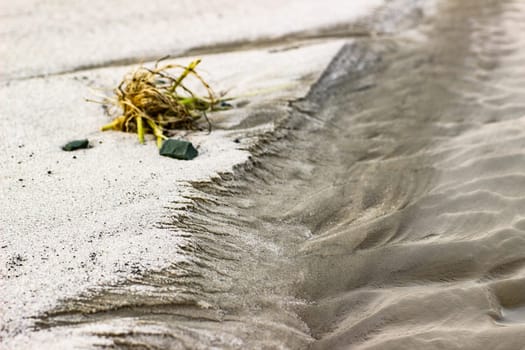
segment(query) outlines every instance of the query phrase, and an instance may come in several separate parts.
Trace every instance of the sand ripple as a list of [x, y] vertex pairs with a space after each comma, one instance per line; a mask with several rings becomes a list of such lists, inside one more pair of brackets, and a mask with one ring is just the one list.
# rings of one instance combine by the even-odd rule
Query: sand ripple
[[[44, 326], [92, 323], [91, 333], [127, 347], [146, 343], [164, 348], [179, 347], [357, 349], [521, 349], [525, 343], [525, 102], [525, 35], [525, 7], [523, 1], [442, 1], [437, 16], [425, 24], [416, 38], [406, 35], [358, 41], [346, 47], [307, 98], [293, 103], [292, 117], [255, 150], [253, 162], [213, 183], [195, 184], [188, 205], [174, 212], [173, 222], [162, 224], [193, 232], [193, 243], [181, 248], [192, 258], [167, 270], [121, 286], [94, 299], [78, 301], [42, 320]], [[108, 319], [136, 324], [128, 330], [98, 332], [96, 325]], [[89, 320], [78, 317], [84, 310], [95, 310]], [[138, 295], [136, 285], [150, 289]]]

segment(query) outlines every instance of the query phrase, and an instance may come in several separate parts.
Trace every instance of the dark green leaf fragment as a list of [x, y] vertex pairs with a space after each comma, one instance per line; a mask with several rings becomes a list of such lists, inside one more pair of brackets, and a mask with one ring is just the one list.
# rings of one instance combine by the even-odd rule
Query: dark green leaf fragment
[[83, 139], [79, 140], [76, 140], [69, 142], [62, 147], [63, 150], [66, 151], [74, 151], [80, 149], [85, 149], [89, 147], [89, 143], [88, 139]]
[[198, 151], [195, 148], [192, 143], [187, 141], [174, 139], [167, 139], [162, 145], [159, 151], [160, 155], [183, 160], [189, 160], [194, 159], [198, 155]]

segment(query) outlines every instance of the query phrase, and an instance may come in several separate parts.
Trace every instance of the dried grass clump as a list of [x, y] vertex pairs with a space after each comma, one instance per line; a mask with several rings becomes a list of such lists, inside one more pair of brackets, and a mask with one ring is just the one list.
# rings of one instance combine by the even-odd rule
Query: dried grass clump
[[[156, 136], [158, 148], [162, 145], [163, 140], [167, 138], [166, 133], [173, 130], [184, 129], [196, 129], [198, 120], [204, 117], [208, 123], [208, 127], [211, 128], [206, 112], [218, 109], [225, 104], [223, 99], [218, 98], [205, 80], [194, 70], [201, 61], [196, 59], [187, 66], [175, 64], [169, 64], [158, 67], [160, 59], [152, 69], [141, 66], [127, 75], [114, 91], [116, 96], [112, 99], [107, 98], [101, 103], [115, 105], [120, 114], [110, 123], [102, 127], [102, 130], [118, 130], [128, 132], [136, 132], [140, 143], [144, 143], [144, 133], [150, 133]], [[207, 96], [203, 97], [197, 95], [182, 83], [188, 76], [192, 76], [200, 82], [207, 92]], [[174, 72], [180, 72], [176, 76]]]

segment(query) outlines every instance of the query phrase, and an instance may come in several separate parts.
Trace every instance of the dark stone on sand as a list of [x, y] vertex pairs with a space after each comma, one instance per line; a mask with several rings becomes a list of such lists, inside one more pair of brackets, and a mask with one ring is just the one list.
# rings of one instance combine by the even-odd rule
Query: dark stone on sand
[[160, 152], [159, 150], [160, 155], [183, 160], [189, 160], [194, 159], [198, 155], [198, 151], [195, 148], [191, 142], [181, 140], [173, 139], [169, 139], [163, 142]]
[[76, 140], [69, 142], [61, 148], [65, 151], [72, 151], [80, 149], [84, 149], [89, 147], [89, 143], [88, 139], [84, 139], [80, 140]]

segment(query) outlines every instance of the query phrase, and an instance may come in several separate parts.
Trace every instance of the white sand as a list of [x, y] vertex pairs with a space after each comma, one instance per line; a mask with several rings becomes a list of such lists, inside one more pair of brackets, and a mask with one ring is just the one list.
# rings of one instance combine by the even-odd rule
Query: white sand
[[[187, 137], [198, 147], [200, 154], [194, 161], [181, 161], [159, 156], [154, 141], [150, 138], [146, 145], [139, 145], [135, 134], [96, 131], [106, 120], [99, 105], [86, 103], [82, 98], [89, 95], [88, 82], [94, 80], [99, 86], [113, 86], [126, 69], [96, 70], [46, 79], [16, 81], [0, 88], [0, 99], [13, 102], [0, 106], [2, 138], [2, 164], [0, 202], [0, 251], [6, 264], [1, 264], [0, 299], [2, 331], [8, 334], [16, 333], [29, 323], [23, 316], [34, 315], [51, 307], [60, 299], [77, 294], [89, 287], [123, 278], [131, 272], [160, 268], [177, 259], [177, 246], [181, 239], [171, 231], [159, 228], [159, 223], [169, 216], [169, 206], [182, 200], [187, 181], [207, 179], [218, 172], [231, 170], [233, 166], [246, 160], [249, 153], [238, 149], [247, 145], [234, 143], [233, 139], [244, 132], [217, 130], [208, 135], [204, 132], [191, 134]], [[275, 92], [252, 97], [249, 106], [228, 112], [229, 122], [239, 121], [269, 99], [283, 108], [285, 100], [303, 96], [325, 66], [341, 46], [342, 42], [331, 42], [278, 53], [256, 51], [203, 57], [202, 71], [212, 72], [218, 89], [233, 87], [230, 92], [233, 97], [244, 91], [261, 91], [274, 86]], [[93, 148], [74, 152], [63, 152], [59, 147], [70, 139], [89, 137]], [[255, 133], [272, 128], [270, 124]], [[235, 67], [232, 72], [223, 67]], [[253, 67], [262, 67], [254, 72]]]
[[310, 31], [343, 23], [348, 23], [379, 5], [384, 0], [291, 0], [285, 1], [275, 0], [253, 1], [246, 3], [233, 0], [210, 1], [206, 0], [176, 1], [171, 0], [139, 1], [120, 0], [108, 2], [104, 0], [76, 1], [63, 2], [59, 1], [22, 0], [14, 2], [3, 2], [0, 6], [0, 17], [2, 21], [0, 33], [0, 55], [2, 62], [0, 77], [23, 77], [45, 74], [74, 69], [83, 66], [98, 65], [117, 60], [156, 58], [167, 54], [180, 55], [191, 49], [225, 43], [276, 38], [303, 31]]

